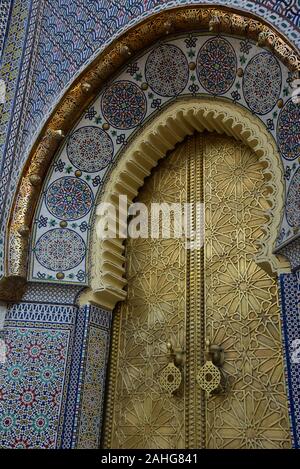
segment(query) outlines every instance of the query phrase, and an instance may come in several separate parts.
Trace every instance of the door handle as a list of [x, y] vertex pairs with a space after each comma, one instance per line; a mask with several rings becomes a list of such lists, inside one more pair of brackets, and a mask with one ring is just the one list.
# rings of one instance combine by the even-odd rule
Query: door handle
[[222, 376], [220, 368], [224, 362], [224, 351], [221, 346], [209, 343], [211, 342], [207, 338], [206, 343], [205, 360], [205, 364], [200, 368], [196, 376], [197, 382], [201, 389], [205, 391], [208, 398], [212, 393], [217, 394], [220, 390]]
[[167, 344], [168, 356], [169, 362], [167, 366], [162, 370], [160, 374], [159, 381], [161, 388], [165, 391], [171, 396], [178, 390], [181, 384], [182, 380], [182, 368], [184, 356], [184, 350], [179, 346], [174, 349], [170, 340]]

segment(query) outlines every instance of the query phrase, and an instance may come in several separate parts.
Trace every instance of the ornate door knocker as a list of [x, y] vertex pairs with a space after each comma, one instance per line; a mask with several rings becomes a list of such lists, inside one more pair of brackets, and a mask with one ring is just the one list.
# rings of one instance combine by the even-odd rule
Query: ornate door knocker
[[181, 369], [183, 362], [183, 358], [184, 352], [182, 348], [178, 347], [174, 349], [170, 341], [167, 343], [167, 347], [169, 356], [169, 362], [167, 366], [160, 372], [159, 382], [162, 389], [167, 392], [170, 396], [174, 394], [174, 392], [178, 390], [181, 384], [182, 380], [182, 373]]
[[224, 362], [224, 352], [221, 346], [211, 344], [209, 340], [206, 340], [205, 363], [199, 370], [196, 377], [197, 382], [201, 389], [205, 391], [208, 398], [212, 393], [216, 394], [220, 392], [221, 388], [222, 374], [220, 369]]

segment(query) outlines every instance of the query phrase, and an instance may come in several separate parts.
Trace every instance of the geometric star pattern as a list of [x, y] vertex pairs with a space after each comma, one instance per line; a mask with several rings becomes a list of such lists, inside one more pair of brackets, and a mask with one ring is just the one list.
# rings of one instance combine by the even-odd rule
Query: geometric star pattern
[[[283, 358], [277, 279], [268, 275], [254, 260], [257, 242], [263, 234], [262, 228], [266, 220], [265, 213], [270, 208], [266, 200], [267, 188], [263, 174], [263, 167], [255, 153], [243, 144], [231, 138], [205, 134], [202, 138], [202, 154], [197, 155], [197, 166], [203, 160], [205, 216], [204, 266], [203, 276], [204, 286], [205, 336], [225, 349], [225, 362], [222, 368], [225, 384], [221, 392], [208, 398], [200, 397], [195, 406], [206, 409], [204, 427], [198, 421], [198, 431], [204, 433], [205, 448], [287, 448], [291, 447]], [[190, 274], [186, 247], [182, 238], [160, 239], [128, 239], [126, 246], [128, 293], [124, 302], [117, 309], [116, 364], [110, 379], [110, 395], [115, 397], [108, 404], [109, 434], [104, 445], [115, 448], [186, 448], [186, 433], [189, 428], [189, 415], [197, 412], [186, 407], [188, 377], [192, 372], [188, 354], [182, 371], [183, 381], [177, 392], [170, 395], [160, 387], [160, 376], [168, 362], [167, 342], [190, 351], [186, 327], [201, 329], [201, 318], [196, 319], [196, 324], [188, 326], [186, 314], [187, 295], [195, 293], [186, 287]], [[187, 183], [189, 140], [180, 145], [160, 162], [139, 192], [138, 201], [149, 207], [152, 202], [186, 202], [193, 195]]]
[[[116, 385], [116, 396], [113, 404], [113, 414], [111, 440], [105, 444], [110, 447], [129, 448], [184, 448], [184, 396], [171, 397], [163, 391], [159, 383], [160, 372], [168, 365], [167, 344], [169, 340], [175, 345], [183, 345], [185, 334], [184, 314], [185, 306], [185, 275], [186, 253], [183, 239], [133, 239], [129, 238], [126, 245], [128, 292], [127, 298], [121, 304], [116, 317], [120, 325], [120, 333], [115, 381]], [[187, 197], [186, 188], [186, 164], [181, 146], [158, 164], [158, 168], [153, 170], [150, 177], [146, 179], [137, 200], [150, 208], [152, 202], [185, 202]], [[151, 227], [149, 214], [149, 231]]]

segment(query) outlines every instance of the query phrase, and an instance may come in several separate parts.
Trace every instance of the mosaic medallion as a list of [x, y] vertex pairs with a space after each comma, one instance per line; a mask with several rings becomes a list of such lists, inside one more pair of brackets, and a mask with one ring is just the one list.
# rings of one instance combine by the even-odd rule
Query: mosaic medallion
[[278, 144], [282, 155], [285, 159], [292, 160], [296, 159], [300, 154], [300, 104], [294, 103], [291, 98], [285, 105], [280, 114], [278, 121], [277, 134]]
[[69, 229], [64, 229], [56, 228], [58, 229], [53, 229], [47, 232], [39, 238], [34, 249], [35, 256], [40, 264], [52, 271], [63, 271], [71, 269], [77, 266], [84, 258], [86, 251], [86, 247], [84, 242], [80, 235]]
[[76, 220], [85, 216], [91, 208], [93, 203], [93, 195], [91, 190], [87, 183], [75, 177], [63, 177], [53, 182], [48, 188], [46, 196], [46, 204], [48, 209], [51, 214], [60, 219], [67, 220]]
[[144, 93], [135, 83], [128, 81], [119, 81], [114, 83], [104, 92], [101, 103], [103, 116], [115, 128], [124, 130], [133, 128], [139, 125], [143, 120], [145, 116], [147, 107]]
[[197, 73], [199, 81], [205, 90], [214, 95], [221, 95], [226, 93], [230, 89], [234, 82], [236, 75], [237, 65], [236, 56], [233, 48], [229, 42], [219, 37], [217, 37], [209, 40], [202, 46], [198, 54], [197, 61]]
[[178, 95], [184, 90], [188, 82], [189, 76], [189, 69], [188, 62], [183, 52], [177, 47], [173, 45], [161, 45], [150, 53], [146, 63], [145, 74], [147, 82], [154, 92], [161, 96], [170, 97]]
[[246, 67], [243, 79], [243, 91], [245, 99], [250, 109], [257, 114], [264, 115], [271, 111], [275, 105], [280, 95], [282, 78], [280, 65], [274, 56], [267, 52], [263, 52], [254, 56]]
[[287, 197], [286, 206], [286, 215], [287, 221], [291, 227], [300, 227], [300, 169], [298, 169], [292, 179], [289, 189]]
[[67, 146], [67, 154], [72, 164], [81, 170], [87, 172], [96, 172], [106, 167], [111, 161], [113, 154], [113, 144], [111, 139], [107, 133], [98, 127], [94, 126], [87, 126], [77, 129], [70, 137]]

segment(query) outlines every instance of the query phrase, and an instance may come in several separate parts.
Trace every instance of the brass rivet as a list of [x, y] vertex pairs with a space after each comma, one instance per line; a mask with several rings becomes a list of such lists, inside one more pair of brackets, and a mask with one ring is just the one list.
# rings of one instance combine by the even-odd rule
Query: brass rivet
[[23, 225], [19, 227], [18, 232], [21, 236], [25, 237], [29, 235], [30, 231], [29, 227], [27, 225]]
[[120, 50], [122, 55], [126, 57], [127, 57], [131, 56], [131, 52], [130, 48], [126, 45], [122, 44]]
[[92, 87], [90, 83], [84, 82], [83, 82], [81, 86], [83, 87], [81, 88], [85, 91], [83, 92], [89, 92], [91, 88]]
[[196, 69], [196, 65], [195, 62], [190, 62], [189, 65], [189, 69], [191, 70], [195, 70]]
[[278, 109], [279, 107], [281, 109], [283, 107], [284, 103], [283, 99], [279, 99], [277, 102]]
[[146, 90], [148, 89], [148, 84], [145, 82], [141, 84], [141, 89], [145, 91]]
[[32, 185], [35, 186], [39, 186], [37, 185], [41, 184], [42, 180], [40, 176], [36, 174], [33, 174], [29, 176], [29, 180]]
[[217, 15], [213, 15], [209, 22], [209, 32], [216, 31], [220, 25], [221, 21], [219, 16]]
[[60, 279], [64, 279], [65, 276], [63, 272], [59, 272], [56, 274], [56, 278], [60, 280]]
[[164, 28], [165, 34], [169, 34], [171, 30], [172, 26], [172, 23], [170, 21], [166, 21], [163, 26], [164, 26]]
[[102, 126], [103, 130], [109, 130], [110, 126], [108, 123], [104, 123]]
[[60, 138], [64, 138], [65, 136], [64, 132], [62, 131], [64, 130], [59, 129], [57, 130], [53, 130], [54, 134], [58, 137]]
[[63, 228], [67, 227], [68, 223], [65, 221], [61, 221], [60, 223], [60, 227]]
[[237, 76], [239, 77], [243, 77], [244, 73], [243, 69], [242, 68], [238, 68], [237, 71]]
[[82, 171], [78, 170], [75, 171], [75, 176], [78, 177], [80, 177], [82, 175]]

